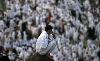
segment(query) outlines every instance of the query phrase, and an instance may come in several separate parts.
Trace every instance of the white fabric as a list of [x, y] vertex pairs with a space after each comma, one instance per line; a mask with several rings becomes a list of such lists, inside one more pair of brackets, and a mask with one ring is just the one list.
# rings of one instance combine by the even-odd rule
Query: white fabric
[[38, 38], [36, 44], [36, 52], [43, 53], [45, 54], [47, 52], [42, 51], [45, 50], [47, 48], [48, 44], [48, 33], [47, 35], [46, 31], [43, 31]]
[[40, 35], [38, 39], [37, 38], [36, 47], [36, 52], [40, 53], [42, 55], [48, 53], [49, 53], [55, 48], [56, 42], [55, 41], [51, 41], [49, 44], [48, 33], [47, 35], [46, 31], [43, 31]]

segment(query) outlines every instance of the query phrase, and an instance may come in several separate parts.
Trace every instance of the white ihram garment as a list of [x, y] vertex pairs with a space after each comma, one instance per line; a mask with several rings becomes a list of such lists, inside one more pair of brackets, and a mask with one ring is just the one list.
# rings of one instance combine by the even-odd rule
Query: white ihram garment
[[37, 52], [42, 55], [43, 55], [50, 52], [55, 46], [56, 45], [55, 41], [52, 41], [49, 43], [48, 35], [46, 31], [43, 31], [38, 38], [36, 44], [36, 52]]

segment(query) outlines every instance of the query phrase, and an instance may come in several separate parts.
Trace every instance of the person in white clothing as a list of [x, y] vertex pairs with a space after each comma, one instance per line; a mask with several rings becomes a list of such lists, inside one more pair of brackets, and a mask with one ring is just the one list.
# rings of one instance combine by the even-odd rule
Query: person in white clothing
[[[53, 34], [52, 30], [52, 26], [48, 25], [46, 25], [45, 30], [46, 31], [42, 31], [42, 32], [38, 38], [36, 44], [36, 54], [33, 56], [36, 58], [32, 61], [36, 61], [34, 60], [39, 61], [53, 61], [52, 57], [50, 56], [50, 52], [55, 48], [56, 42], [52, 40], [50, 40], [50, 35]], [[39, 59], [37, 59], [38, 56]]]

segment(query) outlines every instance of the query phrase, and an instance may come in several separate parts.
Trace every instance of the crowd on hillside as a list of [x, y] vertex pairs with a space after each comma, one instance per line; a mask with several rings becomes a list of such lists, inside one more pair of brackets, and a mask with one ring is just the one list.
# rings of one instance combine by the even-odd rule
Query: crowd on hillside
[[[55, 33], [55, 37], [54, 40], [58, 42], [57, 43], [55, 50], [51, 52], [51, 54], [53, 57], [54, 61], [76, 61], [80, 60], [87, 61], [99, 61], [100, 57], [100, 46], [99, 42], [100, 38], [100, 17], [99, 19], [100, 13], [100, 5], [99, 7], [100, 1], [98, 0], [97, 0], [93, 3], [92, 0], [85, 0], [82, 5], [78, 0], [5, 0], [6, 6], [6, 11], [4, 11], [0, 10], [0, 50], [0, 56], [3, 55], [7, 55], [10, 60], [12, 61], [16, 60], [17, 61], [21, 60], [24, 61], [28, 59], [29, 59], [30, 56], [34, 55], [35, 51], [35, 44], [40, 34], [47, 24], [51, 25], [53, 28], [53, 32]], [[95, 2], [95, 5], [92, 4], [94, 4]]]

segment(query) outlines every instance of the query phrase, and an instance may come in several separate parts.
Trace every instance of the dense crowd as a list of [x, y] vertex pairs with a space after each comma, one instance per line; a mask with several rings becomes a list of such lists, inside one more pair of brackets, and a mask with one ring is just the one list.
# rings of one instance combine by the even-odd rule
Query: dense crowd
[[5, 1], [6, 5], [6, 11], [0, 11], [0, 51], [0, 57], [2, 54], [6, 54], [11, 61], [17, 60], [16, 61], [22, 60], [23, 61], [28, 60], [30, 56], [34, 55], [35, 51], [35, 44], [37, 40], [38, 37], [47, 24], [51, 25], [53, 27], [53, 31], [55, 34], [54, 40], [57, 42], [55, 49], [51, 52], [51, 54], [53, 57], [54, 61], [76, 61], [80, 60], [89, 61], [99, 61], [99, 58], [100, 52], [97, 52], [100, 50], [100, 46], [99, 42], [100, 38], [100, 13], [100, 1], [98, 0], [96, 0], [94, 3], [93, 0], [85, 0], [82, 5], [78, 0], [7, 0]]

